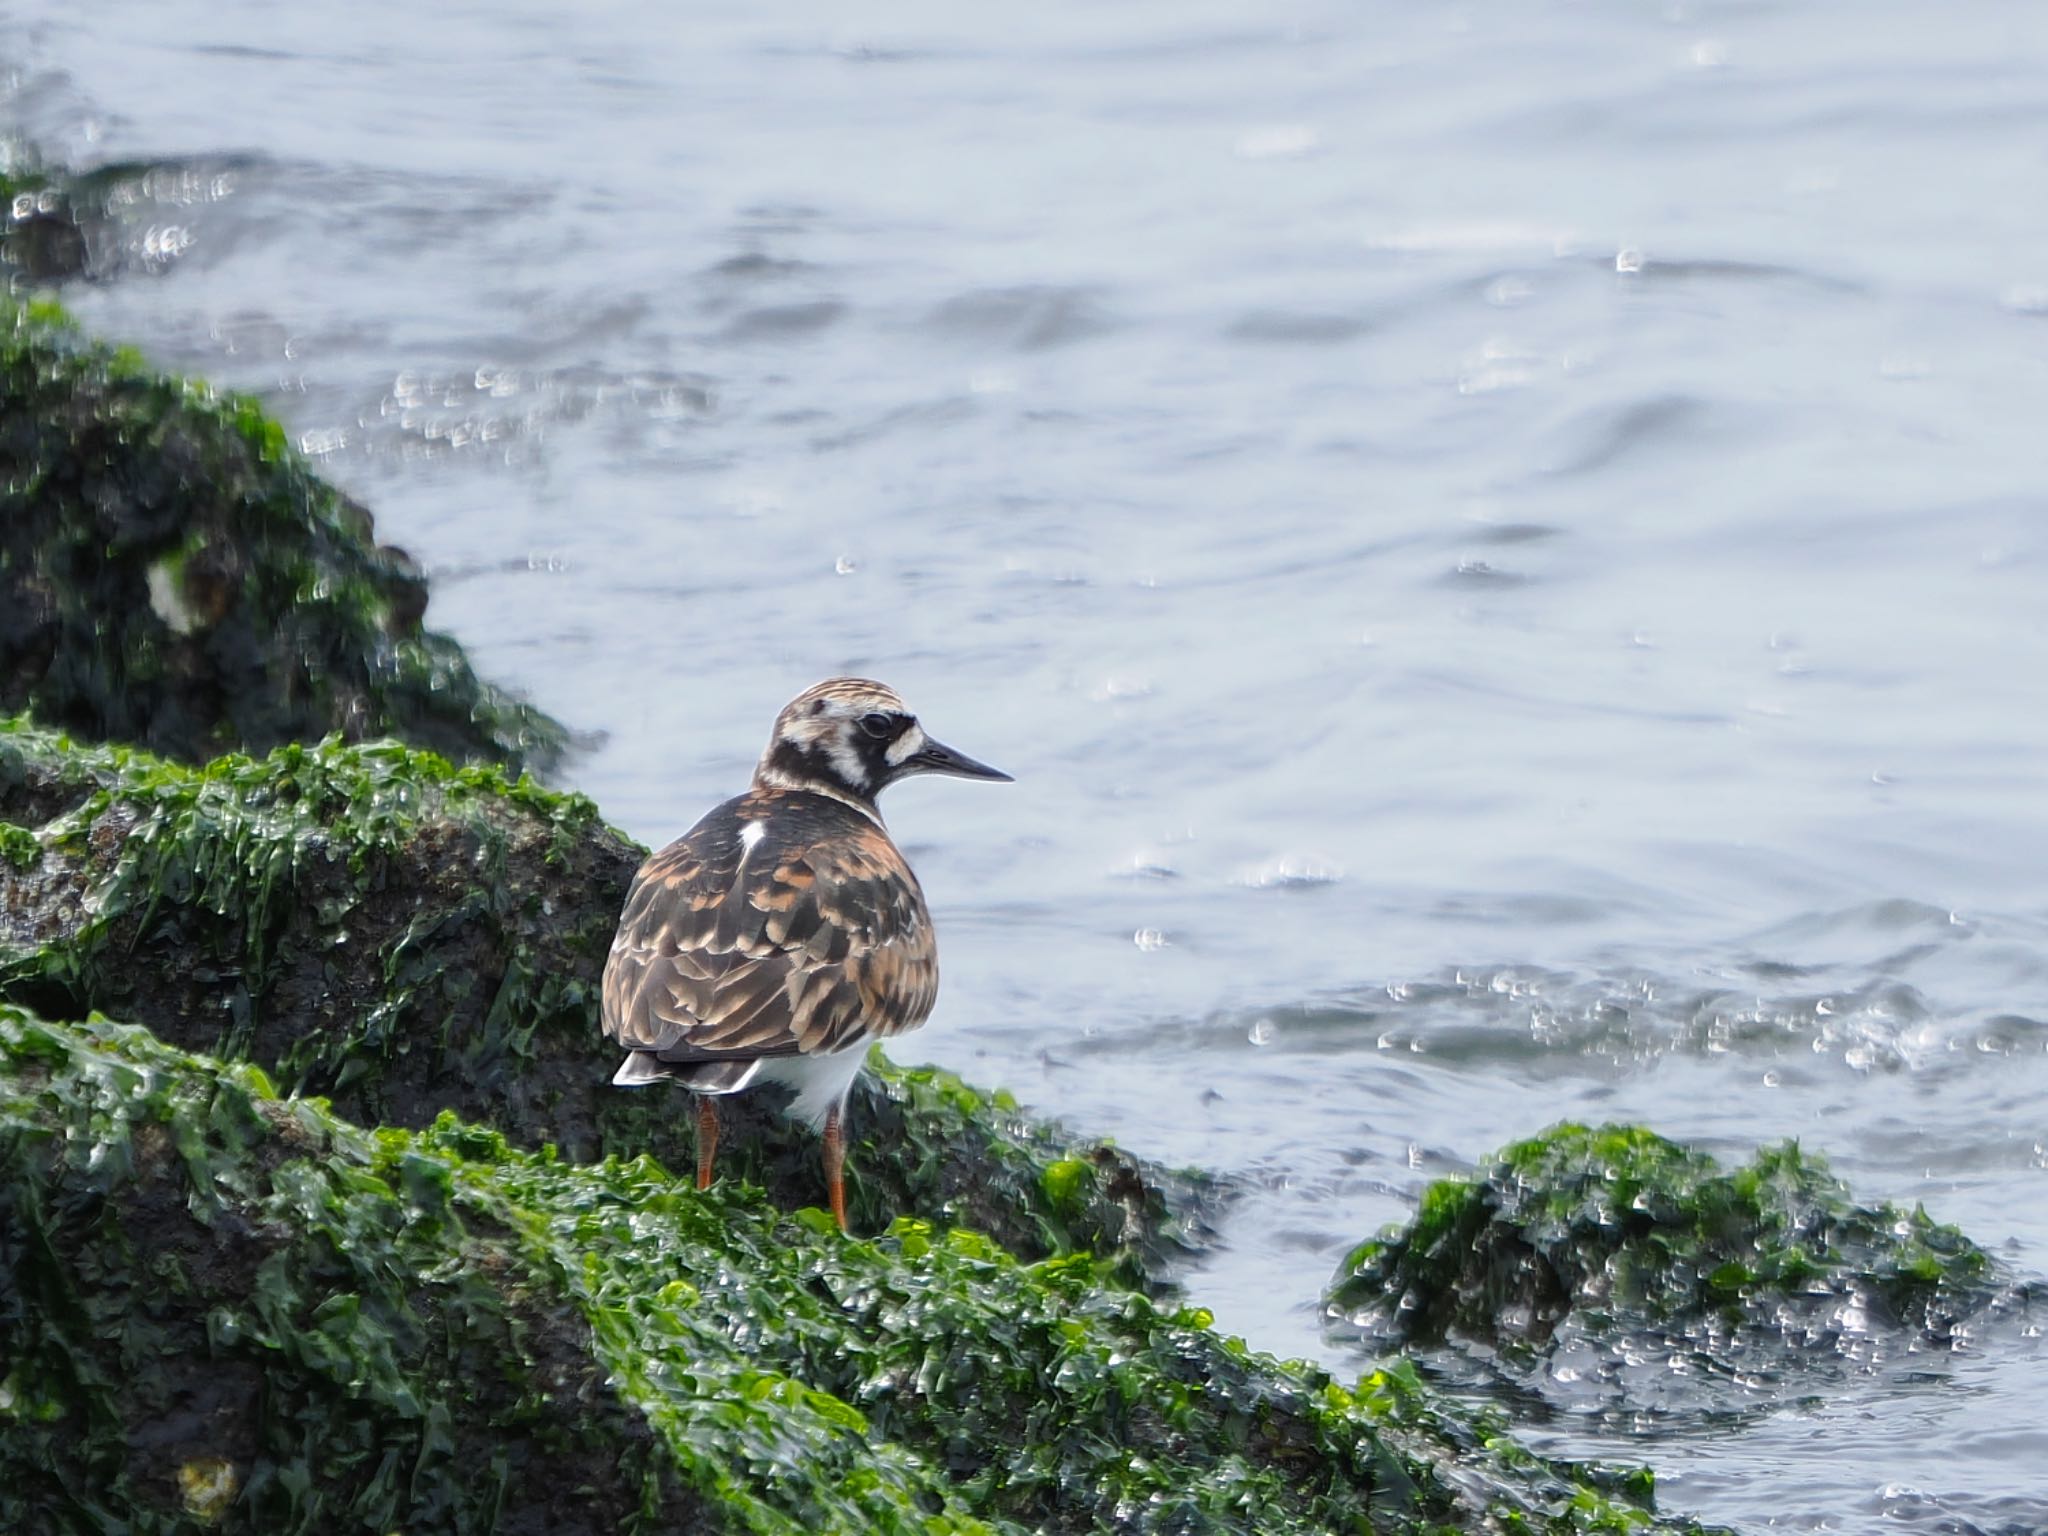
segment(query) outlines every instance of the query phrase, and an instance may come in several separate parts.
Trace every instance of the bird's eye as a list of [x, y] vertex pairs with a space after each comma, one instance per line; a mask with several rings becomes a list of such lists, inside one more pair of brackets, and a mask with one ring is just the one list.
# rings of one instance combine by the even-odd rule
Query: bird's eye
[[885, 739], [893, 734], [896, 722], [890, 714], [875, 712], [863, 716], [860, 722], [861, 728], [868, 737], [879, 740]]

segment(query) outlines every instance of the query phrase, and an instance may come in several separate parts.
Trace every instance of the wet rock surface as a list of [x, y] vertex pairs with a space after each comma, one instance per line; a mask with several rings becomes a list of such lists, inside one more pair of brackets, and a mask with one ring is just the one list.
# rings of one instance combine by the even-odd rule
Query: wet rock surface
[[1324, 1297], [1326, 1331], [1374, 1349], [1447, 1346], [1572, 1410], [1626, 1414], [1739, 1412], [1947, 1347], [1967, 1328], [2002, 1321], [2029, 1309], [2032, 1288], [2013, 1282], [1986, 1252], [1921, 1209], [1861, 1205], [1819, 1156], [1790, 1143], [1760, 1150], [1749, 1164], [1731, 1169], [1641, 1127], [1565, 1125], [1500, 1150], [1470, 1178], [1439, 1181], [1425, 1190], [1416, 1219], [1354, 1249]]
[[83, 274], [89, 261], [86, 235], [72, 211], [68, 199], [60, 190], [32, 182], [0, 178], [0, 195], [8, 204], [4, 234], [0, 234], [0, 263], [34, 282], [57, 281]]
[[203, 1528], [260, 1530], [417, 1529], [611, 1533], [643, 1514], [665, 1529], [706, 1528], [703, 1500], [680, 1481], [641, 1416], [611, 1391], [588, 1347], [588, 1323], [560, 1296], [517, 1282], [488, 1219], [458, 1229], [359, 1131], [345, 1149], [325, 1112], [270, 1097], [257, 1074], [196, 1064], [139, 1031], [63, 1029], [0, 1006], [0, 1239], [9, 1259], [0, 1341], [9, 1365], [7, 1410], [0, 1413], [0, 1525], [11, 1531]]
[[370, 514], [315, 477], [289, 448], [283, 430], [253, 403], [153, 372], [135, 354], [84, 342], [55, 307], [0, 301], [0, 710], [27, 711], [78, 736], [138, 745], [189, 761], [338, 734], [355, 741], [392, 733], [457, 760], [546, 767], [567, 742], [562, 726], [477, 679], [455, 642], [421, 627], [428, 591], [416, 566], [401, 551], [376, 544]]
[[47, 163], [32, 145], [0, 138], [0, 273], [24, 284], [57, 285], [80, 279], [104, 279], [139, 267], [145, 270], [168, 259], [160, 227], [155, 240], [135, 223], [149, 213], [186, 206], [224, 191], [234, 180], [238, 166], [236, 159], [124, 161], [79, 168]]
[[193, 238], [185, 225], [193, 208], [230, 197], [246, 176], [264, 170], [263, 157], [228, 153], [107, 162], [76, 167], [47, 161], [34, 145], [0, 136], [0, 274], [16, 283], [46, 287], [166, 274], [181, 259]]
[[1024, 1265], [981, 1235], [904, 1220], [877, 1242], [846, 1241], [819, 1212], [791, 1216], [735, 1183], [698, 1196], [649, 1159], [578, 1166], [445, 1116], [423, 1132], [357, 1128], [317, 1101], [279, 1099], [261, 1072], [180, 1051], [135, 1026], [53, 1024], [0, 1004], [0, 1239], [11, 1259], [0, 1337], [11, 1367], [0, 1427], [0, 1517], [9, 1529], [447, 1530], [988, 1531], [1652, 1530], [1646, 1479], [1551, 1466], [1502, 1440], [1496, 1425], [1438, 1413], [1409, 1371], [1378, 1371], [1349, 1391], [1319, 1372], [1253, 1355], [1213, 1332], [1205, 1314], [1165, 1307], [1116, 1286], [1083, 1256]]

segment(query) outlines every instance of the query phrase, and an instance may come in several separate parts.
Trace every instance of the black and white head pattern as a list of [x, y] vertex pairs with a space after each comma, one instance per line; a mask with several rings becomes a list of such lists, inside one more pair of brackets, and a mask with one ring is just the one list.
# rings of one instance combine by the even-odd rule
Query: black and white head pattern
[[870, 804], [884, 787], [912, 770], [910, 761], [927, 747], [926, 735], [899, 695], [883, 684], [860, 678], [833, 678], [807, 689], [781, 710], [755, 778], [764, 787], [836, 792]]

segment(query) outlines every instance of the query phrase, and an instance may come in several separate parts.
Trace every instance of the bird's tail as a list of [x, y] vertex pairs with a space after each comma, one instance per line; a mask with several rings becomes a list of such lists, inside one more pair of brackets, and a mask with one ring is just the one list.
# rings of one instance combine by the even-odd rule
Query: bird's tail
[[740, 1091], [750, 1084], [760, 1066], [760, 1059], [681, 1062], [663, 1061], [654, 1051], [630, 1051], [611, 1081], [614, 1086], [634, 1088], [661, 1082], [677, 1082], [695, 1092], [706, 1094], [725, 1094]]

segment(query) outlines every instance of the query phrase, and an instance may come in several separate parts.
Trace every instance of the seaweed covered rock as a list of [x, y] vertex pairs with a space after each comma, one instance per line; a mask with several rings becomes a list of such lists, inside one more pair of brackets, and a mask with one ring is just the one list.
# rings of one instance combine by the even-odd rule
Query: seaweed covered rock
[[1641, 1411], [1675, 1401], [1670, 1383], [1682, 1377], [1737, 1382], [1766, 1394], [1776, 1383], [1847, 1361], [1860, 1370], [1951, 1337], [1959, 1323], [1993, 1303], [2025, 1298], [1999, 1289], [1990, 1257], [1958, 1231], [1916, 1210], [1858, 1204], [1819, 1158], [1790, 1143], [1761, 1150], [1747, 1166], [1723, 1171], [1712, 1157], [1637, 1127], [1563, 1125], [1499, 1151], [1471, 1178], [1434, 1182], [1410, 1225], [1360, 1245], [1343, 1263], [1325, 1298], [1325, 1325], [1331, 1334], [1381, 1345], [1430, 1345], [1450, 1339], [1477, 1343], [1511, 1370], [1565, 1359], [1547, 1378], [1582, 1384], [1572, 1397], [1609, 1394]]
[[256, 751], [336, 733], [354, 741], [392, 733], [458, 760], [545, 766], [561, 752], [566, 734], [553, 720], [478, 680], [454, 641], [421, 628], [428, 593], [418, 568], [400, 551], [375, 544], [370, 514], [318, 479], [287, 445], [283, 429], [253, 402], [152, 372], [134, 353], [85, 343], [55, 306], [0, 300], [0, 710], [30, 710], [43, 720], [90, 739], [130, 743], [194, 762], [228, 749]]
[[260, 1072], [179, 1052], [132, 1026], [51, 1024], [0, 1004], [0, 1356], [10, 1362], [0, 1420], [0, 1526], [22, 1533], [211, 1526], [232, 1531], [873, 1531], [877, 1532], [1178, 1531], [1656, 1530], [1642, 1474], [1605, 1477], [1540, 1461], [1497, 1433], [1434, 1409], [1408, 1371], [1378, 1372], [1348, 1392], [1317, 1371], [1256, 1356], [1213, 1332], [1206, 1317], [1104, 1286], [1086, 1258], [1022, 1265], [979, 1236], [903, 1221], [881, 1242], [847, 1242], [824, 1220], [795, 1219], [731, 1184], [699, 1196], [646, 1159], [575, 1166], [446, 1117], [425, 1131], [359, 1130], [318, 1102], [278, 1099]]
[[[327, 1096], [351, 1120], [421, 1129], [445, 1109], [581, 1161], [646, 1152], [677, 1168], [692, 1162], [693, 1118], [680, 1091], [610, 1087], [618, 1052], [601, 1041], [595, 1013], [600, 974], [639, 848], [604, 825], [590, 801], [390, 744], [288, 746], [261, 760], [229, 754], [197, 770], [121, 749], [82, 746], [19, 720], [0, 724], [0, 993], [55, 1018], [101, 1011], [145, 1025], [176, 1046], [257, 1062], [286, 1090]], [[1213, 1180], [1148, 1168], [1108, 1146], [1076, 1142], [942, 1073], [884, 1068], [861, 1085], [851, 1113], [850, 1211], [865, 1231], [901, 1212], [973, 1224], [1025, 1257], [1085, 1249], [1116, 1260], [1127, 1279], [1157, 1283], [1206, 1235], [1202, 1214], [1220, 1195]], [[782, 1204], [814, 1205], [822, 1194], [817, 1142], [752, 1093], [729, 1115], [727, 1173], [764, 1183]]]
[[1821, 1160], [1790, 1143], [1761, 1150], [1748, 1166], [1724, 1173], [1712, 1157], [1637, 1127], [1564, 1125], [1501, 1150], [1474, 1178], [1438, 1181], [1426, 1191], [1414, 1223], [1353, 1250], [1326, 1299], [1330, 1316], [1404, 1340], [1432, 1340], [1454, 1331], [1481, 1339], [1542, 1342], [1570, 1311], [1662, 1323], [1696, 1314], [1776, 1308], [1790, 1299], [1849, 1300], [1897, 1325], [1941, 1332], [1988, 1295], [1991, 1260], [1955, 1228], [1935, 1223], [1923, 1210], [1858, 1206]]

